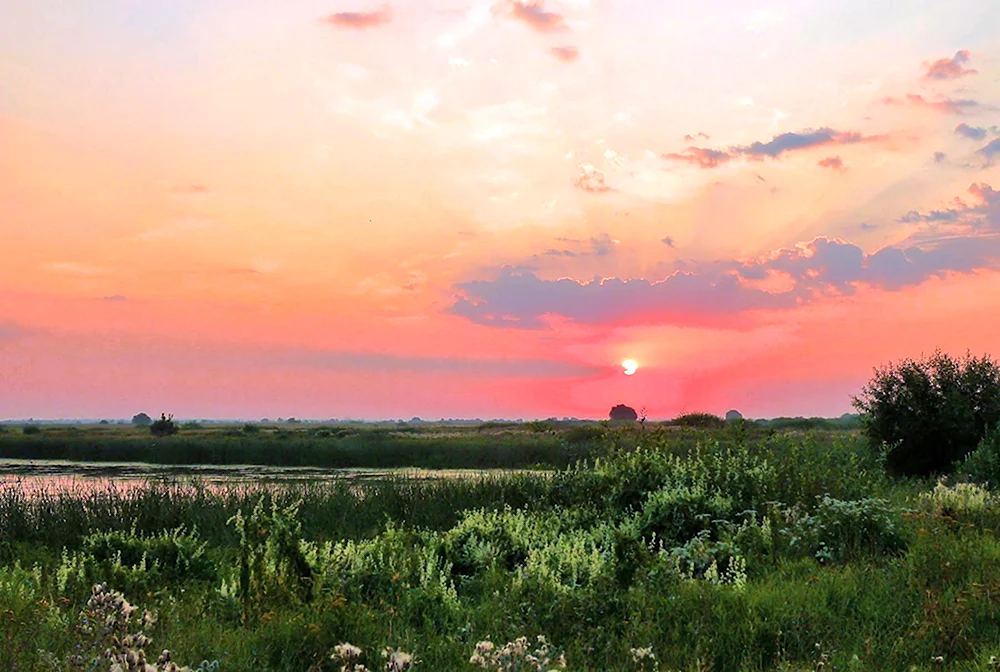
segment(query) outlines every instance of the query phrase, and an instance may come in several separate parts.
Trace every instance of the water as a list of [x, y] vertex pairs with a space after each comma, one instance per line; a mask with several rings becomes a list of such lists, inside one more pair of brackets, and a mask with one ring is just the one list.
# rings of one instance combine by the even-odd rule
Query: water
[[167, 485], [198, 485], [218, 489], [238, 486], [262, 486], [277, 487], [348, 480], [357, 481], [392, 476], [419, 479], [462, 478], [511, 472], [504, 470], [477, 470], [465, 469], [431, 470], [411, 468], [380, 469], [297, 467], [250, 465], [166, 465], [139, 463], [97, 462], [77, 462], [58, 460], [0, 459], [0, 490], [16, 488], [28, 493], [43, 493], [103, 491], [110, 489], [126, 491], [152, 483]]

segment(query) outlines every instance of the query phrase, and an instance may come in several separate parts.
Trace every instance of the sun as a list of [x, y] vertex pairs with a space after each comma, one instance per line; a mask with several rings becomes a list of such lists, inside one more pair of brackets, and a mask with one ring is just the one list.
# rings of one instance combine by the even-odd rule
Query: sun
[[622, 361], [621, 365], [623, 368], [623, 373], [628, 376], [634, 375], [638, 368], [638, 364], [635, 360], [631, 359], [627, 359]]

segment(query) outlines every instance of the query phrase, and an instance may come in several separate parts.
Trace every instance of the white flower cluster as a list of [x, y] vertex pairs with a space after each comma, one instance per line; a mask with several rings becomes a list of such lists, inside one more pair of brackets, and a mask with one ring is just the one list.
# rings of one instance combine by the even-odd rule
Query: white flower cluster
[[478, 642], [469, 662], [483, 669], [510, 672], [532, 671], [541, 672], [552, 672], [566, 668], [565, 656], [561, 653], [557, 656], [543, 635], [537, 635], [537, 647], [532, 651], [527, 637], [521, 637], [498, 648], [488, 639]]
[[[341, 664], [340, 672], [369, 672], [368, 668], [358, 661], [364, 651], [359, 647], [346, 642], [336, 645], [329, 658]], [[383, 669], [387, 672], [407, 672], [419, 663], [413, 655], [387, 646], [382, 652], [382, 656], [386, 661]]]

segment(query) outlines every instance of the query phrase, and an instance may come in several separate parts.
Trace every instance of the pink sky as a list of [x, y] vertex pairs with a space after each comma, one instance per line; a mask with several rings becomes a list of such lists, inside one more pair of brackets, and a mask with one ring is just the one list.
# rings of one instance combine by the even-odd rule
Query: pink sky
[[[749, 416], [840, 415], [877, 365], [934, 351], [1000, 355], [1000, 33], [1000, 6], [993, 0], [832, 3], [824, 0], [668, 2], [601, 0], [361, 1], [114, 0], [66, 5], [43, 0], [7, 8], [0, 36], [0, 417], [128, 417], [140, 411], [190, 417], [604, 417], [616, 402], [646, 409], [651, 418], [736, 408]], [[619, 363], [637, 359], [639, 373], [626, 378]]]

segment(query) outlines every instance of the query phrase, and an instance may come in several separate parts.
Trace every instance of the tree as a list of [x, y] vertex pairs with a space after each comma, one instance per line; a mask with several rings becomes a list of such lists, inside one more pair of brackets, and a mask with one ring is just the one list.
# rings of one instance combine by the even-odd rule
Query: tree
[[146, 413], [140, 413], [132, 417], [131, 421], [133, 425], [140, 426], [148, 426], [152, 425], [153, 421]]
[[890, 472], [906, 475], [925, 475], [948, 471], [957, 460], [965, 458], [1000, 420], [1000, 366], [986, 355], [976, 358], [968, 354], [962, 359], [955, 359], [937, 350], [932, 356], [918, 360], [909, 359], [875, 370], [873, 378], [851, 402], [861, 413], [864, 432], [875, 447], [887, 447], [886, 466]]
[[178, 428], [173, 421], [173, 415], [168, 416], [165, 414], [161, 414], [161, 418], [150, 425], [150, 431], [154, 436], [163, 437], [172, 435], [177, 433]]
[[638, 418], [638, 414], [634, 409], [623, 404], [620, 404], [613, 407], [610, 411], [609, 416], [612, 421], [629, 422], [635, 422]]

